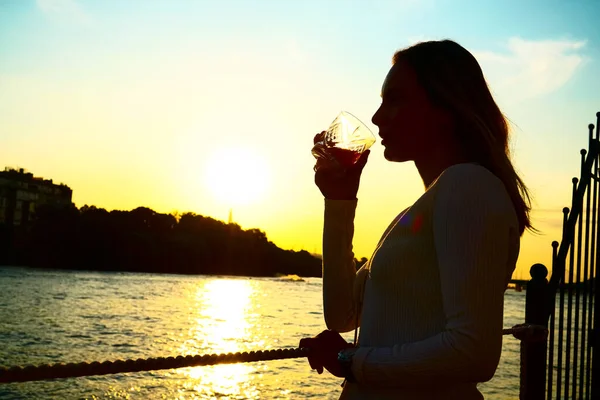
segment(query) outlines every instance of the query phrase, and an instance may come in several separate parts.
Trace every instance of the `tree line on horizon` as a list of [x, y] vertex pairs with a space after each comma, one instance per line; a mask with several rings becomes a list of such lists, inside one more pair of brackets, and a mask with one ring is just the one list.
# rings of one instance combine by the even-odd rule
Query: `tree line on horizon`
[[[305, 277], [322, 277], [321, 258], [306, 251], [283, 250], [270, 241], [264, 232], [258, 229], [243, 229], [237, 224], [224, 222], [190, 212], [180, 214], [163, 214], [146, 207], [139, 207], [130, 211], [107, 210], [93, 206], [84, 206], [78, 209], [74, 205], [64, 208], [40, 205], [33, 220], [23, 226], [15, 227], [0, 224], [0, 265], [10, 265], [62, 269], [191, 274], [260, 276], [270, 276], [294, 274]], [[356, 261], [358, 267], [366, 262], [366, 257]]]

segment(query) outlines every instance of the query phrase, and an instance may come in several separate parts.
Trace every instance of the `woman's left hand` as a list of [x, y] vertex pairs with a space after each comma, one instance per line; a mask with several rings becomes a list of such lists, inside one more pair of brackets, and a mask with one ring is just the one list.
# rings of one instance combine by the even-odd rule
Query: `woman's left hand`
[[332, 375], [344, 378], [344, 373], [338, 360], [338, 353], [344, 349], [354, 347], [349, 343], [337, 332], [330, 330], [325, 330], [313, 338], [304, 338], [300, 340], [299, 347], [305, 347], [310, 349], [309, 362], [312, 369], [316, 369], [319, 374], [323, 373], [323, 368], [327, 369]]

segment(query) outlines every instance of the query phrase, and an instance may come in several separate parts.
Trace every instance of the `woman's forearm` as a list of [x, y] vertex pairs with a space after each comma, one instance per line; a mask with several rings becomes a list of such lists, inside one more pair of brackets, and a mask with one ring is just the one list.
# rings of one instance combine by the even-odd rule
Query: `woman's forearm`
[[354, 289], [356, 278], [356, 270], [352, 248], [352, 242], [354, 230], [354, 219], [357, 200], [331, 200], [325, 199], [325, 207], [323, 241], [323, 298], [325, 322], [328, 328], [340, 332], [346, 332], [355, 328], [357, 311], [354, 299]]

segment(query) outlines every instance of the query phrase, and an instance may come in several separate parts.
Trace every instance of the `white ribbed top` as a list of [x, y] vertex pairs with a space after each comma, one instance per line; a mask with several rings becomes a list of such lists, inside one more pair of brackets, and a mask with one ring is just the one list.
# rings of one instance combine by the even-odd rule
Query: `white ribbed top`
[[483, 399], [475, 384], [491, 379], [499, 362], [502, 344], [503, 310], [504, 293], [517, 261], [520, 241], [517, 216], [509, 196], [500, 180], [485, 168], [475, 164], [457, 164], [445, 170], [415, 203], [395, 218], [382, 237], [369, 262], [356, 273], [352, 252], [353, 222], [357, 201], [325, 200], [325, 215], [323, 245], [323, 284], [324, 312], [327, 328], [346, 333], [356, 327], [357, 311], [361, 308], [359, 346], [353, 358], [353, 371], [358, 383], [345, 385], [341, 399]]

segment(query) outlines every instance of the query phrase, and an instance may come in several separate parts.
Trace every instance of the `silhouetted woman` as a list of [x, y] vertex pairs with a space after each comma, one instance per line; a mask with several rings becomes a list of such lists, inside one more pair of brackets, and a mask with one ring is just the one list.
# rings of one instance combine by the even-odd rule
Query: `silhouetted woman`
[[[368, 157], [366, 152], [355, 166], [342, 175], [321, 160], [317, 161], [315, 181], [325, 198], [323, 249], [323, 290], [325, 319], [328, 329], [314, 338], [302, 339], [300, 346], [312, 347], [311, 366], [321, 372], [324, 368], [337, 376], [346, 378], [341, 399], [483, 399], [476, 383], [491, 380], [501, 355], [504, 293], [517, 261], [521, 234], [531, 226], [529, 217], [530, 205], [527, 189], [515, 171], [509, 157], [507, 121], [493, 99], [477, 61], [468, 51], [453, 41], [445, 40], [420, 43], [396, 53], [382, 89], [382, 104], [371, 120], [379, 129], [386, 160], [397, 162], [414, 161], [426, 189], [419, 199], [395, 218], [384, 233], [369, 262], [356, 272], [352, 253], [353, 226], [360, 176]], [[348, 344], [337, 332], [348, 332], [359, 327], [360, 333], [357, 347]], [[402, 186], [401, 181], [391, 178], [381, 192]]]

